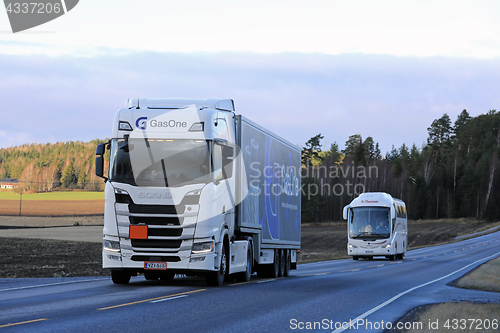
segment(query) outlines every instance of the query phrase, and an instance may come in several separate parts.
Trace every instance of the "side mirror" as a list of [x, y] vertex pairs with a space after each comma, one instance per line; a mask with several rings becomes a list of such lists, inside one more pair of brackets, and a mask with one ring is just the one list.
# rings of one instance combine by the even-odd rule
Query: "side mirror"
[[107, 144], [105, 143], [101, 144], [99, 144], [96, 149], [96, 155], [103, 155], [105, 151], [105, 148]]
[[391, 220], [395, 219], [396, 218], [396, 214], [395, 207], [393, 206], [391, 206]]
[[102, 178], [106, 181], [107, 181], [107, 177], [104, 177], [104, 157], [103, 157], [107, 143], [103, 143], [105, 144], [99, 144], [96, 149], [96, 156], [97, 154], [95, 161], [95, 171], [96, 175]]
[[348, 210], [349, 206], [345, 206], [343, 210], [343, 219], [346, 220], [347, 220], [348, 216]]

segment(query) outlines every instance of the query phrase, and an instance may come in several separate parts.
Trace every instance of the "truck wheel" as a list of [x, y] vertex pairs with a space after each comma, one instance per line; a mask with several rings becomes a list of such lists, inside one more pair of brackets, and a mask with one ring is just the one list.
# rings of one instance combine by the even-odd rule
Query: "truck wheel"
[[209, 272], [206, 278], [207, 285], [212, 286], [222, 286], [223, 284], [226, 272], [227, 266], [225, 250], [225, 246], [222, 246], [221, 261], [219, 270], [215, 272]]
[[253, 254], [252, 247], [250, 242], [248, 242], [247, 245], [247, 262], [246, 269], [244, 272], [238, 273], [237, 277], [237, 281], [242, 282], [246, 282], [250, 281], [251, 276], [253, 267], [252, 268], [253, 260]]
[[279, 252], [278, 250], [274, 250], [274, 259], [273, 264], [269, 265], [269, 269], [268, 274], [270, 278], [277, 278], [279, 274], [280, 264], [279, 256]]
[[291, 267], [291, 251], [289, 250], [285, 250], [285, 266], [284, 277], [288, 277], [290, 273]]
[[146, 280], [154, 281], [158, 280], [159, 276], [160, 275], [156, 272], [144, 272], [144, 276]]
[[285, 251], [287, 250], [280, 249], [279, 252], [279, 269], [278, 276], [280, 277], [284, 277], [285, 265]]
[[116, 270], [112, 270], [111, 273], [112, 280], [114, 284], [128, 284], [130, 280], [131, 276], [131, 274], [125, 271]]

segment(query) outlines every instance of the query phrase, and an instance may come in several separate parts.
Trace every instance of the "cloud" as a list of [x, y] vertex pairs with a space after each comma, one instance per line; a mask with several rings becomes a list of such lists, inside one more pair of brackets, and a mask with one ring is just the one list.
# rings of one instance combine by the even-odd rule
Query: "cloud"
[[474, 116], [499, 107], [499, 86], [500, 62], [496, 60], [485, 60], [438, 57], [425, 58], [351, 54], [337, 55], [284, 53], [267, 55], [251, 53], [189, 53], [130, 52], [89, 57], [26, 55], [0, 55], [0, 88], [2, 99], [0, 117], [3, 121], [0, 130], [9, 135], [0, 135], [0, 148], [32, 142], [85, 141], [110, 136], [114, 113], [123, 106], [128, 98], [145, 97], [234, 98], [237, 112], [266, 127], [292, 142], [301, 146], [313, 136], [321, 132], [330, 144], [335, 140], [342, 149], [349, 135], [360, 133], [364, 138], [371, 136], [380, 143], [383, 153], [404, 143], [421, 145], [427, 138], [427, 127], [445, 112], [453, 119], [465, 108]]

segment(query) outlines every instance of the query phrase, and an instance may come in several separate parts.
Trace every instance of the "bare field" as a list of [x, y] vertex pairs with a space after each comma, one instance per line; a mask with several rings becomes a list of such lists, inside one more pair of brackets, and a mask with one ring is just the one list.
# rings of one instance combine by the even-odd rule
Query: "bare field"
[[21, 216], [73, 216], [96, 215], [100, 215], [104, 214], [104, 200], [100, 199], [101, 200], [23, 200], [20, 208], [20, 201], [12, 200], [0, 200], [0, 215], [7, 216], [19, 216], [21, 211]]
[[[9, 256], [0, 256], [0, 277], [40, 277], [63, 276], [85, 276], [107, 274], [100, 269], [101, 261], [101, 244], [97, 243], [63, 241], [59, 240], [15, 238], [2, 238], [0, 245], [0, 253], [9, 253]], [[346, 222], [341, 223], [319, 224], [306, 224], [302, 226], [302, 248], [298, 258], [299, 263], [322, 260], [337, 259], [347, 257], [346, 252], [347, 237]], [[453, 241], [455, 237], [469, 234], [493, 228], [500, 222], [491, 223], [471, 220], [467, 221], [458, 221], [425, 221], [409, 222], [409, 240], [410, 248], [433, 245]], [[26, 218], [3, 218], [14, 222], [10, 226], [43, 226], [39, 223], [51, 223], [59, 226], [66, 225], [73, 225], [75, 219], [67, 218], [57, 222], [49, 218]], [[9, 228], [9, 223], [4, 221], [2, 228]], [[102, 217], [92, 223], [98, 224], [102, 223]], [[83, 225], [92, 224], [86, 221]], [[80, 249], [79, 251], [66, 249]]]
[[43, 239], [13, 238], [2, 238], [0, 248], [2, 253], [8, 253], [8, 256], [0, 256], [0, 278], [23, 278], [27, 277], [36, 278], [55, 277], [78, 276], [96, 276], [109, 275], [108, 271], [102, 269], [102, 261], [101, 257], [102, 249], [102, 245], [94, 243]]

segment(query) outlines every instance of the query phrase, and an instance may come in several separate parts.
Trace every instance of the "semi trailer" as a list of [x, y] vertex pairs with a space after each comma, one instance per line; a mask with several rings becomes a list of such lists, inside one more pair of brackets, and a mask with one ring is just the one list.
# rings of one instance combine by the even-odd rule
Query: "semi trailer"
[[[106, 143], [98, 145], [96, 151], [96, 174], [105, 180], [105, 199], [102, 258], [103, 268], [111, 270], [112, 281], [117, 284], [127, 284], [132, 276], [142, 272], [147, 280], [172, 280], [177, 273], [205, 277], [208, 285], [221, 286], [228, 277], [247, 282], [255, 271], [259, 276], [286, 277], [297, 265], [297, 253], [300, 248], [301, 176], [301, 152], [300, 148], [241, 115], [236, 115], [232, 99], [129, 99], [126, 107], [116, 112], [112, 126], [112, 138]], [[109, 167], [103, 166], [109, 152]]]

